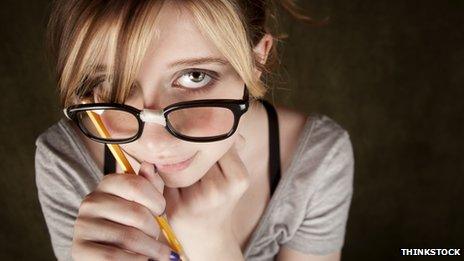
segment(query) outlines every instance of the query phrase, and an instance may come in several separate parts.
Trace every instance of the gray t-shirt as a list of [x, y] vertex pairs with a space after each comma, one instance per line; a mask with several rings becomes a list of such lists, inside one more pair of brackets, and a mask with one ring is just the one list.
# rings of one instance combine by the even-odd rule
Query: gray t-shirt
[[[244, 255], [246, 260], [273, 260], [282, 245], [305, 253], [322, 255], [341, 250], [344, 243], [345, 230], [353, 189], [353, 181], [354, 163], [352, 147], [348, 132], [327, 116], [315, 113], [308, 116], [291, 163], [281, 179], [245, 249]], [[40, 203], [48, 227], [54, 252], [58, 260], [71, 260], [70, 252], [72, 243], [73, 228], [81, 201], [89, 193], [94, 190], [104, 175], [90, 155], [83, 142], [78, 136], [68, 119], [64, 118], [39, 136], [36, 142], [35, 167], [36, 181]]]

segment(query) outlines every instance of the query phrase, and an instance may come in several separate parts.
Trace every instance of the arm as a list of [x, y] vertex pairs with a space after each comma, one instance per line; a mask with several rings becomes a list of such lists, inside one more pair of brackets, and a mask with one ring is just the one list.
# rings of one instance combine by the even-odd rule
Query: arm
[[67, 148], [70, 146], [57, 136], [44, 135], [36, 141], [35, 162], [35, 179], [40, 205], [45, 219], [54, 253], [58, 260], [71, 260], [71, 256], [70, 252], [73, 236], [73, 229], [79, 206], [82, 199], [88, 192], [93, 183], [93, 179], [91, 175], [79, 175], [79, 168], [82, 164], [83, 160], [69, 154]]
[[71, 246], [72, 238], [72, 231], [73, 221], [77, 212], [76, 207], [64, 200], [63, 195], [60, 190], [62, 189], [72, 191], [73, 189], [72, 185], [56, 176], [54, 172], [48, 167], [50, 163], [47, 159], [45, 152], [39, 147], [36, 151], [36, 160], [35, 165], [36, 183], [40, 205], [46, 222], [52, 245], [55, 256], [59, 260], [71, 260], [69, 250]]
[[321, 171], [317, 180], [317, 190], [308, 203], [306, 215], [300, 226], [291, 240], [282, 246], [277, 257], [277, 261], [333, 261], [340, 260], [341, 256], [341, 252], [344, 242], [345, 230], [353, 189], [353, 182], [354, 162], [351, 142], [347, 132], [343, 132], [342, 134], [337, 136], [332, 146], [323, 161], [322, 166], [326, 166]]

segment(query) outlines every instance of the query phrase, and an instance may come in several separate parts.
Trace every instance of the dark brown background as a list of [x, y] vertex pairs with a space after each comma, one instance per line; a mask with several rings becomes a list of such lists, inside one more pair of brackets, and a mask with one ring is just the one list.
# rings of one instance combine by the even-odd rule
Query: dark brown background
[[[355, 150], [355, 191], [349, 221], [343, 260], [418, 260], [419, 258], [399, 256], [399, 248], [464, 248], [464, 210], [463, 206], [464, 174], [463, 154], [464, 88], [464, 1], [400, 1], [378, 0], [318, 1], [301, 1], [303, 6], [317, 18], [331, 16], [331, 24], [322, 28], [312, 28], [284, 19], [284, 28], [291, 35], [282, 54], [285, 68], [281, 72], [283, 76], [274, 96], [276, 102], [294, 107], [306, 112], [317, 111], [332, 117], [350, 132]], [[1, 1], [0, 18], [0, 83], [1, 89], [0, 204], [0, 260], [50, 260], [53, 256], [47, 231], [36, 195], [33, 163], [35, 138], [61, 116], [55, 87], [47, 70], [42, 43], [44, 28], [49, 9], [50, 0]], [[452, 257], [441, 258], [432, 259], [458, 260]]]

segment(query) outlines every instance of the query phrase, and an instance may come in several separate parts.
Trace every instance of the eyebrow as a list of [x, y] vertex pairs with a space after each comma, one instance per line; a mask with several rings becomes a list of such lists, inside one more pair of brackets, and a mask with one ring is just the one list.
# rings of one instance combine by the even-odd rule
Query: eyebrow
[[168, 66], [169, 68], [181, 66], [192, 66], [204, 64], [209, 64], [213, 63], [221, 65], [228, 65], [229, 63], [228, 61], [221, 58], [213, 57], [198, 57], [200, 58], [181, 59], [172, 63], [171, 62]]

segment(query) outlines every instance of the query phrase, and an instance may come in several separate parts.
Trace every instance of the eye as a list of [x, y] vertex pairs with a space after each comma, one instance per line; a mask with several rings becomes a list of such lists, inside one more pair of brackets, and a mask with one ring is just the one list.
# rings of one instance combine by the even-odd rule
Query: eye
[[202, 71], [195, 70], [197, 71], [190, 71], [181, 75], [181, 76], [177, 78], [173, 84], [174, 86], [183, 88], [192, 89], [196, 89], [204, 87], [208, 85], [213, 79], [214, 78], [207, 73]]

